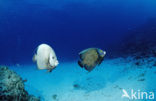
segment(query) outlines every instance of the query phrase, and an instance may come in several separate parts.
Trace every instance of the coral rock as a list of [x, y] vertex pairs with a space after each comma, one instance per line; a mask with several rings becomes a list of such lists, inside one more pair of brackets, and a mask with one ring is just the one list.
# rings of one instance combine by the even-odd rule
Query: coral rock
[[24, 83], [21, 77], [11, 70], [4, 66], [2, 67], [0, 67], [0, 101], [40, 101], [40, 99], [28, 94], [26, 90], [24, 88]]

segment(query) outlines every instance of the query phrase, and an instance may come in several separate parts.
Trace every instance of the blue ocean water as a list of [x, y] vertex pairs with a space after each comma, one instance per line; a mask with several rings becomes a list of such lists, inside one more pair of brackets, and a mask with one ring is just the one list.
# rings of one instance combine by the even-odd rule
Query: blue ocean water
[[96, 0], [89, 1], [85, 0], [81, 1], [77, 0], [73, 1], [69, 0], [62, 1], [64, 0], [55, 1], [47, 0], [13, 0], [15, 1], [7, 0], [0, 0], [0, 37], [1, 38], [0, 43], [1, 48], [0, 57], [4, 57], [0, 59], [1, 63], [6, 62], [14, 63], [19, 62], [30, 62], [33, 52], [38, 45], [42, 43], [46, 43], [50, 45], [55, 49], [58, 56], [61, 61], [68, 60], [77, 59], [77, 53], [86, 48], [91, 47], [98, 47], [105, 50], [108, 50], [108, 53], [112, 51], [110, 46], [115, 43], [119, 41], [128, 31], [139, 26], [139, 25], [143, 24], [148, 20], [155, 17], [155, 12], [156, 7], [154, 5], [156, 1], [137, 0], [139, 1], [131, 0], [126, 1], [124, 0], [117, 0], [119, 1], [112, 0], [104, 0], [106, 1]]
[[[29, 93], [36, 95], [41, 95], [46, 101], [50, 101], [52, 94], [46, 96], [46, 93], [51, 93], [47, 88], [43, 87], [41, 82], [46, 82], [45, 84], [52, 89], [52, 93], [58, 91], [58, 87], [61, 86], [66, 95], [62, 95], [59, 101], [78, 101], [78, 97], [82, 97], [81, 101], [101, 101], [102, 95], [97, 95], [93, 93], [86, 94], [83, 90], [87, 92], [94, 91], [100, 92], [102, 94], [111, 87], [118, 88], [118, 86], [114, 87], [113, 83], [123, 86], [132, 77], [133, 84], [129, 85], [137, 88], [139, 84], [135, 82], [135, 77], [138, 77], [139, 73], [146, 71], [155, 73], [155, 65], [153, 66], [154, 70], [150, 70], [146, 69], [146, 62], [142, 70], [138, 69], [138, 68], [134, 70], [134, 74], [137, 73], [133, 79], [131, 72], [120, 74], [120, 72], [125, 70], [127, 72], [132, 65], [133, 68], [133, 63], [127, 61], [126, 70], [122, 68], [126, 65], [123, 64], [122, 56], [130, 57], [140, 53], [138, 52], [146, 53], [146, 55], [140, 55], [141, 58], [148, 55], [148, 59], [152, 57], [153, 61], [151, 64], [155, 63], [155, 58], [156, 30], [156, 0], [0, 0], [0, 65], [8, 65], [23, 77], [28, 79], [28, 83], [25, 83]], [[46, 43], [53, 47], [60, 63], [58, 67], [54, 72], [47, 74], [43, 71], [36, 70], [36, 65], [31, 61], [38, 44]], [[78, 54], [81, 50], [91, 47], [96, 47], [104, 50], [108, 53], [105, 58], [106, 60], [101, 66], [102, 68], [99, 67], [90, 75], [78, 66], [77, 61], [79, 57]], [[154, 85], [156, 82], [149, 79], [156, 76], [153, 74], [144, 78], [148, 80], [140, 85], [145, 89], [156, 89]], [[81, 88], [80, 93], [78, 90], [70, 92], [71, 88], [75, 83], [80, 84]], [[109, 97], [109, 93], [104, 95], [107, 101], [113, 101], [113, 96]], [[34, 74], [36, 78], [42, 76], [43, 78], [39, 79], [31, 78]], [[90, 78], [92, 79], [84, 83], [85, 80]], [[65, 76], [59, 75], [62, 71]], [[107, 82], [109, 82], [111, 86], [108, 86]], [[36, 81], [39, 85], [35, 86]], [[31, 91], [32, 87], [36, 90]], [[115, 95], [115, 98], [121, 95]], [[83, 96], [83, 95], [91, 97], [89, 98]], [[99, 99], [100, 100], [95, 100], [94, 97]], [[47, 83], [44, 78], [48, 79]], [[149, 85], [152, 81], [153, 85]], [[129, 88], [128, 86], [124, 86], [125, 88]], [[137, 66], [136, 60], [134, 62]], [[96, 85], [94, 87], [89, 85]], [[23, 71], [27, 71], [24, 74]], [[120, 85], [121, 81], [123, 84]], [[82, 89], [82, 94], [80, 94]], [[117, 100], [121, 101], [121, 99]]]

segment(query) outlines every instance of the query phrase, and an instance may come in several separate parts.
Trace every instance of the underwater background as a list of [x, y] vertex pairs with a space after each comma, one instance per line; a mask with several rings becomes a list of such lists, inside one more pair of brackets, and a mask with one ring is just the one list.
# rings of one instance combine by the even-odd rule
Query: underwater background
[[[145, 91], [156, 91], [155, 83], [156, 84], [155, 76], [156, 78], [156, 4], [156, 0], [0, 0], [0, 65], [5, 65], [19, 74], [22, 78], [27, 80], [25, 87], [28, 92], [29, 93], [41, 98], [41, 101], [108, 101], [130, 101], [127, 99], [121, 98], [122, 94], [122, 89], [133, 89]], [[43, 70], [37, 70], [36, 64], [32, 62], [32, 58], [38, 45], [44, 43], [49, 44], [55, 50], [59, 63], [58, 67], [51, 73], [47, 73]], [[91, 47], [96, 47], [106, 51], [107, 53], [102, 64], [89, 73], [80, 67], [77, 63], [79, 57], [78, 52]], [[142, 101], [144, 100], [137, 100]]]
[[[1, 38], [0, 43], [1, 48], [0, 57], [0, 63], [7, 62], [5, 63], [29, 62], [30, 64], [33, 52], [38, 45], [42, 43], [46, 43], [52, 46], [55, 50], [58, 57], [60, 61], [77, 59], [77, 53], [86, 48], [91, 47], [98, 47], [104, 50], [108, 50], [109, 56], [113, 56], [112, 51], [112, 45], [118, 42], [130, 31], [144, 24], [150, 20], [155, 18], [155, 11], [156, 9], [154, 0], [147, 1], [145, 0], [116, 0], [118, 1], [112, 0], [90, 0], [92, 1], [84, 0], [37, 0], [0, 0], [0, 37]], [[116, 45], [113, 45], [118, 48], [120, 48]]]

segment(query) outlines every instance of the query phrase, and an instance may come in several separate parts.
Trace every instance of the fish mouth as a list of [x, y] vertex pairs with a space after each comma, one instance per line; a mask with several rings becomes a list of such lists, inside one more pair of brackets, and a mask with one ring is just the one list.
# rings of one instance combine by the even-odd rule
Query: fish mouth
[[101, 53], [101, 57], [104, 57], [106, 55], [106, 51], [103, 51], [102, 55]]
[[57, 61], [52, 65], [50, 65], [52, 69], [53, 68], [54, 68], [58, 66], [59, 62]]

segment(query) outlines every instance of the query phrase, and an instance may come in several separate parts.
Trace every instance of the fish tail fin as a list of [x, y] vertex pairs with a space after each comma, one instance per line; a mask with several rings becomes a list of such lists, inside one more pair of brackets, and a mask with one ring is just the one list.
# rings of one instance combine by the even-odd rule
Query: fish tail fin
[[81, 61], [79, 59], [78, 63], [81, 68], [83, 68], [83, 65]]
[[36, 56], [37, 58], [36, 54], [35, 54], [32, 59], [33, 62], [36, 62]]

